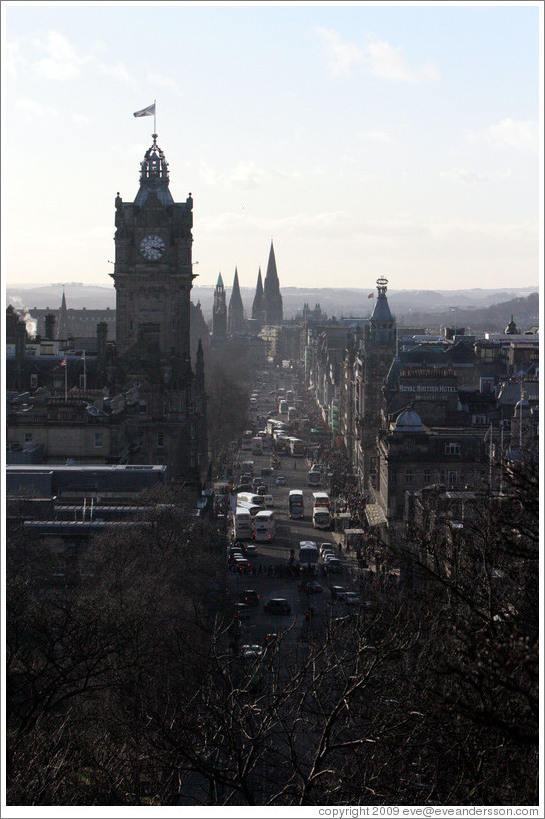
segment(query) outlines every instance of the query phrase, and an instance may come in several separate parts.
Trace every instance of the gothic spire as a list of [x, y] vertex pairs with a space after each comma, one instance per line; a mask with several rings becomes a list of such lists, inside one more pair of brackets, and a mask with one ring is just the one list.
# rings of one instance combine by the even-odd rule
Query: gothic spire
[[257, 283], [256, 290], [252, 307], [252, 319], [262, 320], [263, 316], [263, 289], [262, 276], [260, 267], [259, 267]]
[[264, 290], [264, 303], [265, 319], [268, 324], [281, 324], [283, 316], [283, 308], [275, 257], [273, 243], [271, 239], [271, 244], [267, 269], [263, 290]]
[[244, 333], [244, 313], [238, 278], [238, 270], [235, 268], [233, 287], [229, 303], [228, 314], [228, 330], [230, 335], [239, 334]]

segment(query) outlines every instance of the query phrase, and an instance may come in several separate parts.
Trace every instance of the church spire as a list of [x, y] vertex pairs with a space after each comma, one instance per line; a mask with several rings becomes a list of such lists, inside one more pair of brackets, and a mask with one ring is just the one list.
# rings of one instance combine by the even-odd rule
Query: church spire
[[68, 338], [67, 315], [67, 308], [64, 287], [63, 290], [61, 304], [59, 311], [58, 321], [57, 338], [61, 340], [65, 340]]
[[235, 272], [232, 291], [229, 303], [228, 314], [228, 329], [229, 335], [243, 334], [245, 330], [244, 323], [244, 313], [238, 278], [238, 271], [235, 266]]
[[273, 242], [271, 239], [271, 244], [267, 269], [263, 290], [263, 300], [265, 315], [265, 320], [267, 324], [275, 325], [281, 323], [283, 318], [283, 307], [276, 264]]
[[227, 318], [226, 295], [222, 278], [221, 273], [219, 273], [216, 287], [214, 292], [213, 311], [213, 336], [215, 341], [222, 341], [226, 339], [227, 335]]
[[256, 290], [252, 307], [252, 319], [260, 321], [263, 319], [263, 289], [262, 276], [260, 267], [259, 267]]

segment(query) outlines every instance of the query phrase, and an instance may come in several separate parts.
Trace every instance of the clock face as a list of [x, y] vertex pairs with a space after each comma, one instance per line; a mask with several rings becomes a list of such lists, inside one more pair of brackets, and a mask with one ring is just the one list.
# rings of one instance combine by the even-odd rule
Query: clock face
[[148, 261], [156, 261], [162, 257], [165, 251], [165, 244], [163, 239], [157, 235], [148, 235], [141, 240], [140, 247], [140, 252]]

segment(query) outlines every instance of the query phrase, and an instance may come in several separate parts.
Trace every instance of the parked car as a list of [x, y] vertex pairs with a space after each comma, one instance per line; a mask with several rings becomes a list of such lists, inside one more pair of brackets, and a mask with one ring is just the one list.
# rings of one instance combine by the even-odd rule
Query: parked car
[[291, 607], [287, 600], [283, 598], [271, 598], [264, 606], [264, 612], [272, 614], [291, 614]]
[[241, 602], [243, 602], [249, 606], [255, 607], [259, 606], [260, 597], [256, 591], [252, 589], [246, 589], [241, 595]]
[[279, 486], [285, 486], [287, 485], [287, 481], [285, 477], [281, 475], [276, 478], [276, 485]]

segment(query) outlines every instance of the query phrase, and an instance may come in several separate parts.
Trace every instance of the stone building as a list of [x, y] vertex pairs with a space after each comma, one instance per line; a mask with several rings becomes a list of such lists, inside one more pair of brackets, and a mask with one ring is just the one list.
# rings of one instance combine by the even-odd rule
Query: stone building
[[202, 427], [202, 385], [193, 373], [191, 362], [190, 333], [191, 291], [193, 279], [192, 252], [193, 200], [190, 193], [185, 202], [175, 202], [170, 191], [168, 164], [154, 134], [152, 144], [141, 163], [139, 190], [133, 202], [124, 202], [118, 192], [115, 202], [115, 262], [112, 276], [116, 293], [116, 351], [105, 366], [108, 387], [113, 395], [134, 387], [138, 390], [139, 419], [136, 424], [140, 442], [139, 450], [133, 453], [134, 463], [167, 465], [169, 477], [198, 484], [207, 471], [206, 444], [197, 434]]

